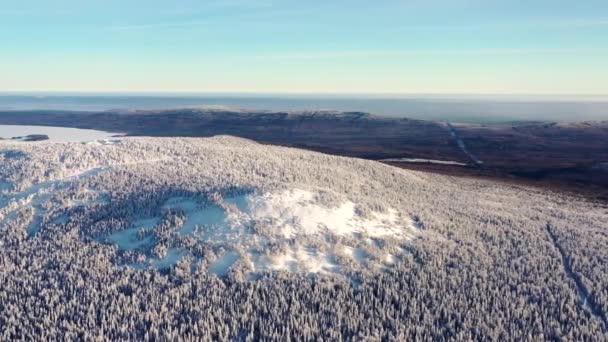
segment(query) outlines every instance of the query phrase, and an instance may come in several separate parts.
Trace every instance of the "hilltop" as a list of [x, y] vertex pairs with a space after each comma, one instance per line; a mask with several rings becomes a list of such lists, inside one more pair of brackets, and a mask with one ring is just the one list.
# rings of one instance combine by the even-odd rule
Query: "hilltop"
[[404, 170], [373, 161], [340, 157], [297, 149], [264, 145], [240, 138], [221, 136], [212, 138], [120, 138], [82, 143], [0, 141], [0, 308], [0, 321], [2, 339], [51, 339], [61, 337], [76, 339], [154, 339], [171, 338], [256, 340], [262, 338], [285, 339], [296, 336], [339, 340], [363, 337], [393, 339], [430, 339], [547, 338], [595, 339], [606, 334], [607, 275], [607, 207], [579, 198], [539, 189]]

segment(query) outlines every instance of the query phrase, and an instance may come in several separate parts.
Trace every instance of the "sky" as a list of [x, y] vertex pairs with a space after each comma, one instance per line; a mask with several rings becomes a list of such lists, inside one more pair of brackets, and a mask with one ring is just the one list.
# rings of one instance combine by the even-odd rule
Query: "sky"
[[424, 0], [332, 0], [251, 0], [103, 0], [0, 0], [0, 91], [141, 92], [303, 93], [330, 94], [350, 93], [385, 94], [575, 94], [608, 95], [608, 0]]

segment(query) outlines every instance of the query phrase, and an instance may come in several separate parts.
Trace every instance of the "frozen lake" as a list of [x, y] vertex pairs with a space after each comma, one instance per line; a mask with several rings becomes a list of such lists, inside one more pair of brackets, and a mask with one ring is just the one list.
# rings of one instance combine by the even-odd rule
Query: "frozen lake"
[[19, 137], [37, 134], [48, 135], [50, 141], [69, 142], [83, 142], [103, 139], [107, 139], [121, 134], [96, 130], [58, 127], [42, 126], [3, 125], [0, 125], [0, 138], [6, 139], [10, 139], [14, 137]]

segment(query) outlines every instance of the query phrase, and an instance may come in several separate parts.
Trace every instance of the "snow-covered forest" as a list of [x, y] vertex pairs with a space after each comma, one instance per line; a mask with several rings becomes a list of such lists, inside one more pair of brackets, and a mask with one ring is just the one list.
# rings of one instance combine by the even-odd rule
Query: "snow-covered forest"
[[307, 340], [537, 340], [541, 339], [600, 340], [608, 339], [608, 206], [569, 195], [502, 183], [406, 171], [376, 162], [258, 144], [244, 139], [222, 136], [203, 139], [169, 138], [123, 138], [86, 143], [22, 142], [0, 141], [0, 340]]

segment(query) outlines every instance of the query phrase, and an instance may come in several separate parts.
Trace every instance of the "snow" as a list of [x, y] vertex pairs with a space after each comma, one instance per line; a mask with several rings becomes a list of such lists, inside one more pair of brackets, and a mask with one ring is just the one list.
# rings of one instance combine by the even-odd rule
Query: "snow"
[[139, 228], [132, 228], [113, 233], [114, 234], [108, 235], [107, 240], [109, 243], [117, 245], [121, 250], [134, 250], [149, 245], [153, 242], [150, 236], [143, 239], [140, 239], [138, 236]]
[[223, 227], [225, 223], [225, 212], [221, 209], [217, 207], [213, 206], [196, 212], [189, 215], [186, 222], [180, 231], [183, 234], [189, 234], [194, 233], [195, 229], [202, 227], [208, 227], [205, 231], [210, 232], [210, 228], [217, 227]]
[[334, 235], [343, 236], [358, 234], [362, 234], [372, 237], [402, 236], [407, 233], [400, 216], [395, 210], [391, 209], [386, 213], [373, 213], [371, 218], [362, 218], [356, 212], [356, 204], [348, 200], [337, 207], [329, 208], [318, 203], [313, 192], [296, 189], [275, 193], [267, 193], [260, 195], [252, 195], [247, 198], [247, 207], [245, 214], [253, 221], [271, 224], [278, 230], [274, 233], [289, 239], [299, 235], [315, 235], [327, 231]]
[[193, 200], [187, 198], [181, 197], [175, 197], [167, 200], [163, 206], [163, 209], [178, 209], [182, 210], [186, 212], [191, 212], [195, 210], [197, 208], [198, 204]]
[[9, 139], [16, 137], [38, 134], [48, 135], [50, 141], [63, 142], [81, 142], [92, 141], [100, 139], [107, 139], [117, 135], [119, 133], [114, 133], [95, 130], [71, 128], [60, 127], [42, 126], [10, 125], [0, 125], [0, 138]]
[[389, 265], [393, 265], [397, 263], [398, 261], [398, 257], [390, 253], [386, 255], [385, 259], [385, 263]]
[[435, 160], [429, 159], [409, 158], [391, 158], [387, 159], [383, 159], [379, 161], [386, 162], [394, 162], [417, 163], [427, 163], [434, 164], [449, 165], [462, 166], [466, 166], [467, 164], [460, 162], [453, 161]]
[[[27, 189], [23, 191], [14, 193], [10, 192], [0, 192], [0, 221], [8, 214], [12, 213], [26, 206], [33, 207], [35, 216], [33, 220], [26, 230], [29, 236], [35, 235], [41, 228], [42, 217], [45, 211], [42, 206], [45, 203], [50, 200], [53, 194], [70, 186], [66, 181], [73, 181], [80, 178], [92, 176], [101, 171], [103, 168], [89, 168], [91, 169], [73, 171], [66, 176], [45, 182], [38, 183], [31, 186]], [[67, 205], [82, 204], [86, 204], [83, 202], [80, 203], [71, 201]], [[60, 217], [56, 220], [56, 224], [66, 220]]]
[[12, 187], [11, 183], [4, 181], [0, 181], [0, 193], [4, 192], [9, 191]]
[[174, 197], [166, 201], [162, 208], [166, 210], [171, 209], [178, 209], [182, 211], [186, 214], [186, 221], [180, 230], [180, 233], [184, 235], [190, 235], [203, 231], [211, 235], [210, 231], [214, 228], [221, 228], [226, 229], [227, 225], [228, 225], [226, 212], [221, 208], [215, 205], [209, 205], [202, 207], [194, 200], [181, 197]]
[[425, 229], [424, 224], [424, 223], [418, 220], [415, 220], [411, 219], [413, 220], [410, 223], [410, 228], [412, 228], [414, 230], [421, 230]]
[[65, 205], [66, 208], [73, 207], [83, 206], [108, 203], [109, 199], [107, 195], [98, 191], [93, 190], [89, 189], [83, 189], [78, 195], [83, 199], [69, 199]]
[[[81, 165], [71, 168], [63, 168], [55, 170], [50, 174], [49, 179], [44, 181], [33, 184], [29, 182], [20, 185], [30, 186], [22, 191], [12, 191], [15, 186], [5, 181], [0, 182], [0, 222], [4, 221], [7, 216], [24, 207], [28, 206], [34, 209], [35, 216], [32, 222], [27, 229], [29, 237], [35, 235], [41, 228], [40, 226], [45, 210], [42, 206], [56, 193], [69, 188], [82, 179], [93, 177], [99, 173], [114, 167], [125, 166], [143, 163], [152, 163], [167, 160], [167, 157], [147, 160], [132, 161], [121, 163], [109, 163], [106, 165], [87, 166]], [[83, 189], [79, 194], [85, 196], [87, 192], [89, 196], [95, 198], [91, 200], [68, 200], [64, 207], [67, 208], [74, 206], [82, 206], [105, 203], [107, 199], [104, 195], [90, 189]], [[63, 224], [67, 222], [69, 218], [64, 215], [55, 218], [52, 222], [58, 224]], [[13, 151], [9, 151], [14, 158], [20, 159], [25, 155]]]
[[336, 273], [340, 270], [340, 265], [338, 265], [333, 254], [326, 252], [320, 252], [317, 248], [310, 246], [295, 246], [284, 253], [280, 253], [262, 256], [254, 254], [250, 256], [250, 260], [257, 271], [283, 271], [292, 272], [319, 273], [323, 274]]
[[133, 223], [134, 227], [113, 233], [106, 237], [106, 242], [117, 245], [120, 250], [134, 250], [149, 246], [153, 243], [152, 236], [147, 236], [141, 239], [138, 235], [140, 230], [149, 231], [159, 222], [158, 218], [151, 218], [147, 219], [141, 219], [137, 220]]
[[[186, 220], [178, 231], [183, 238], [192, 238], [213, 248], [221, 248], [220, 256], [208, 265], [208, 271], [222, 277], [227, 275], [238, 260], [242, 260], [256, 272], [279, 271], [328, 274], [340, 272], [344, 265], [339, 264], [340, 256], [350, 258], [355, 264], [366, 267], [376, 264], [394, 265], [397, 256], [390, 255], [384, 260], [372, 260], [362, 246], [376, 250], [383, 249], [381, 240], [389, 238], [407, 241], [416, 233], [412, 219], [403, 217], [396, 209], [389, 209], [385, 212], [372, 212], [363, 217], [358, 214], [355, 203], [345, 199], [330, 206], [322, 204], [318, 193], [300, 189], [292, 189], [258, 193], [252, 192], [241, 195], [229, 196], [204, 204], [193, 198], [179, 197], [167, 198], [160, 210], [179, 210]], [[105, 240], [123, 250], [150, 250], [154, 245], [153, 237], [138, 238], [139, 230], [152, 230], [161, 217], [135, 221], [132, 228], [110, 234]], [[152, 268], [176, 263], [183, 255], [174, 250], [169, 259], [162, 261], [151, 258], [148, 263]], [[344, 246], [337, 249], [321, 247], [325, 241], [332, 241], [336, 237], [346, 238], [352, 246]]]
[[189, 253], [185, 250], [176, 248], [173, 248], [168, 250], [164, 258], [160, 259], [156, 259], [151, 262], [151, 266], [157, 269], [164, 269], [169, 268], [175, 265], [184, 257]]
[[[381, 251], [388, 244], [396, 259], [401, 255], [397, 246], [424, 232], [417, 230], [407, 208], [370, 209], [376, 202], [354, 193], [352, 200], [343, 188], [334, 189], [325, 184], [277, 183], [248, 183], [249, 177], [243, 183], [231, 184], [233, 175], [223, 175], [225, 168], [217, 168], [218, 163], [207, 159], [214, 149], [225, 149], [224, 144], [250, 144], [243, 140], [222, 137], [210, 140], [190, 163], [178, 164], [197, 169], [195, 174], [186, 167], [172, 175], [191, 188], [186, 191], [177, 191], [175, 197], [156, 198], [144, 212], [137, 212], [121, 217], [121, 228], [113, 227], [111, 223], [83, 227], [81, 232], [99, 243], [115, 246], [116, 255], [115, 262], [118, 266], [130, 266], [138, 269], [171, 267], [187, 256], [196, 264], [219, 276], [227, 276], [234, 267], [242, 268], [247, 277], [275, 271], [324, 274], [349, 273], [350, 268], [369, 269], [391, 264], [394, 258], [384, 259], [388, 251]], [[71, 217], [73, 212], [84, 215], [103, 211], [105, 207], [121, 203], [110, 198], [116, 193], [122, 193], [107, 183], [108, 174], [127, 176], [147, 171], [152, 175], [165, 175], [175, 164], [190, 160], [178, 154], [200, 144], [199, 140], [181, 141], [171, 153], [160, 153], [162, 145], [132, 151], [131, 145], [148, 144], [147, 138], [122, 138], [85, 144], [27, 143], [5, 142], [11, 149], [27, 151], [7, 161], [19, 171], [20, 179], [5, 178], [0, 186], [0, 225], [13, 220], [25, 209], [34, 214], [23, 225], [31, 237], [43, 237], [55, 229], [61, 231], [79, 215]], [[33, 176], [26, 171], [33, 167], [41, 168]], [[221, 185], [210, 189], [207, 184]], [[243, 153], [241, 146], [236, 152]], [[122, 225], [130, 219], [130, 224]]]
[[[339, 272], [341, 268], [333, 251], [322, 251], [316, 246], [298, 244], [303, 239], [314, 239], [311, 241], [325, 241], [330, 237], [345, 237], [374, 248], [382, 248], [377, 239], [393, 238], [409, 240], [415, 232], [412, 220], [403, 218], [395, 209], [390, 209], [383, 213], [373, 212], [362, 218], [356, 211], [357, 206], [354, 202], [346, 200], [331, 207], [321, 204], [317, 193], [300, 189], [292, 189], [270, 192], [258, 193], [254, 192], [242, 195], [228, 196], [216, 204], [200, 204], [195, 199], [182, 197], [169, 198], [162, 206], [163, 210], [180, 210], [185, 216], [185, 222], [178, 232], [184, 236], [191, 237], [211, 246], [220, 246], [229, 248], [218, 259], [209, 265], [210, 272], [220, 276], [226, 275], [237, 260], [244, 259], [256, 271], [278, 271], [320, 273], [332, 273]], [[126, 249], [140, 248], [148, 241], [133, 241], [133, 236], [138, 231], [134, 229], [112, 235], [112, 240], [119, 243], [119, 247]], [[365, 265], [371, 262], [366, 252], [362, 248], [345, 246], [343, 253], [353, 259], [356, 263]], [[267, 249], [269, 244], [283, 244], [287, 241], [297, 241], [293, 244], [274, 250]], [[385, 264], [394, 264], [393, 257], [387, 259]]]
[[238, 196], [233, 196], [225, 198], [224, 201], [225, 204], [233, 206], [237, 209], [243, 212], [247, 211], [248, 205], [247, 198], [249, 198], [245, 195], [240, 195]]
[[219, 276], [226, 276], [229, 272], [232, 265], [240, 258], [238, 254], [234, 252], [228, 252], [220, 257], [213, 263], [209, 267], [209, 271]]
[[355, 248], [348, 246], [344, 246], [343, 249], [344, 254], [348, 256], [358, 263], [364, 263], [367, 261], [368, 257], [366, 253], [363, 249], [359, 248]]

